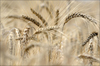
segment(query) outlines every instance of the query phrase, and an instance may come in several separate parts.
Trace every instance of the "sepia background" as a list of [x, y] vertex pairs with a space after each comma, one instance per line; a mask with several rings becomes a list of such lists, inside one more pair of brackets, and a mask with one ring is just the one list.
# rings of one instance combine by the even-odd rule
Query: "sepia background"
[[[37, 0], [39, 1], [34, 0], [18, 1], [8, 0], [5, 1], [1, 0], [0, 3], [1, 3], [0, 6], [1, 11], [0, 12], [0, 65], [13, 65], [11, 66], [18, 65], [28, 65], [26, 66], [33, 65], [31, 66], [40, 65], [72, 65], [87, 66], [85, 65], [91, 66], [96, 65], [100, 65], [100, 54], [99, 37], [98, 35], [93, 37], [87, 42], [85, 46], [82, 46], [82, 45], [88, 38], [93, 32], [99, 33], [99, 15], [100, 17], [99, 8], [99, 1], [87, 1], [67, 0], [42, 0]], [[78, 14], [82, 14], [86, 16], [87, 17], [78, 17], [68, 16], [73, 14], [75, 13]], [[42, 27], [34, 23], [37, 22], [38, 22]], [[42, 22], [45, 22], [49, 25], [46, 25]], [[93, 19], [96, 23], [96, 24], [92, 21]], [[66, 19], [69, 19], [67, 23], [66, 20]], [[36, 12], [32, 12], [33, 9]], [[92, 50], [91, 48], [92, 45]], [[33, 22], [32, 20], [33, 18]]]

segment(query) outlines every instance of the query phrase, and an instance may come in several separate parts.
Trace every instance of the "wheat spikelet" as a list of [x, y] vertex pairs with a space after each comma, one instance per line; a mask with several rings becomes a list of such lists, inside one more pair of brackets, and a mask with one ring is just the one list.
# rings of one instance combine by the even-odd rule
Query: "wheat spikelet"
[[81, 17], [90, 21], [96, 24], [98, 23], [91, 17], [85, 14], [81, 13], [74, 13], [70, 15], [66, 18], [64, 23], [63, 26], [63, 28], [65, 24], [70, 20], [77, 17]]
[[28, 36], [27, 32], [25, 32], [26, 30], [23, 32], [23, 38], [22, 42], [26, 44], [27, 43], [27, 39], [26, 39]]
[[56, 20], [55, 23], [56, 21], [55, 25], [58, 25], [59, 15], [59, 10], [57, 10], [56, 13]]
[[50, 27], [40, 28], [33, 33], [34, 34], [38, 34], [44, 31], [48, 31], [60, 28], [57, 26], [48, 26]]
[[89, 43], [89, 40], [95, 36], [99, 35], [98, 34], [97, 32], [94, 32], [91, 34], [90, 35], [87, 39], [82, 45], [83, 46], [87, 44], [88, 41]]
[[41, 24], [34, 19], [27, 16], [22, 15], [23, 18], [29, 20], [30, 21], [39, 27], [43, 27]]
[[45, 26], [47, 26], [47, 22], [45, 20], [41, 15], [36, 12], [31, 8], [32, 13], [36, 15], [42, 22]]
[[89, 45], [91, 46], [89, 48], [91, 56], [93, 55], [93, 39], [90, 39]]
[[[29, 32], [30, 28], [28, 27], [24, 29], [23, 33], [22, 42], [26, 44], [28, 43], [28, 39], [27, 39], [29, 35]], [[21, 38], [20, 39], [21, 41]]]

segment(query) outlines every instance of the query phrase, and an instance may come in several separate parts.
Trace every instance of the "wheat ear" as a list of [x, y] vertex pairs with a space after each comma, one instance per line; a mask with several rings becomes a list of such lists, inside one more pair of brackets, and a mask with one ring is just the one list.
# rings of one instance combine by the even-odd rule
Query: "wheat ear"
[[13, 32], [10, 32], [9, 37], [9, 48], [10, 54], [13, 54], [13, 48], [14, 50], [13, 43]]
[[63, 28], [65, 24], [70, 20], [77, 17], [81, 17], [90, 21], [96, 24], [98, 23], [91, 17], [85, 14], [81, 13], [74, 13], [70, 15], [66, 18], [64, 23], [63, 26]]
[[81, 45], [84, 46], [88, 43], [86, 42], [90, 42], [88, 41], [95, 36], [99, 35], [98, 34], [97, 32], [92, 32], [94, 33], [90, 34], [86, 41]]
[[47, 23], [43, 17], [31, 8], [32, 13], [36, 15], [42, 22], [46, 27], [47, 25]]
[[[21, 42], [22, 41], [18, 40], [15, 48], [15, 56], [19, 58], [21, 58]], [[19, 38], [21, 34], [20, 32], [22, 32], [20, 30], [16, 28], [15, 30], [17, 38]], [[21, 64], [19, 62], [15, 62], [16, 65]]]
[[38, 34], [45, 31], [49, 31], [60, 28], [57, 26], [48, 26], [50, 27], [40, 28], [33, 33], [34, 34]]
[[22, 15], [23, 18], [30, 21], [39, 27], [43, 27], [41, 24], [34, 19], [27, 16]]
[[58, 25], [59, 15], [59, 10], [57, 10], [56, 13], [56, 18], [55, 25]]
[[[21, 55], [21, 51], [20, 53], [21, 49], [21, 41], [19, 39], [18, 42], [16, 46], [16, 55], [20, 57]], [[16, 29], [16, 32], [17, 38], [20, 38], [20, 30], [18, 29]]]
[[[90, 44], [89, 48], [90, 52], [90, 55], [93, 56], [93, 39], [90, 39], [89, 45]], [[93, 62], [90, 58], [89, 63], [89, 65], [92, 66], [93, 64]]]

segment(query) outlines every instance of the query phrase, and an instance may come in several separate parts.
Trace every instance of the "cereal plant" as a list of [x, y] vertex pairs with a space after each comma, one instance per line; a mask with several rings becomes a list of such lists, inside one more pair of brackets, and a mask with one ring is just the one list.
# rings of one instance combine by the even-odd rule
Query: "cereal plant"
[[0, 60], [0, 65], [10, 65], [14, 66], [21, 65], [25, 65], [29, 66], [29, 65], [33, 66], [38, 65], [75, 65], [86, 66], [84, 65], [91, 66], [100, 65], [100, 54], [99, 27], [99, 1], [83, 1], [69, 0], [55, 1], [57, 0], [52, 1], [42, 0], [36, 1], [32, 0], [28, 1], [5, 1], [1, 0], [1, 4], [0, 6], [1, 10], [0, 25], [0, 56], [1, 62]]

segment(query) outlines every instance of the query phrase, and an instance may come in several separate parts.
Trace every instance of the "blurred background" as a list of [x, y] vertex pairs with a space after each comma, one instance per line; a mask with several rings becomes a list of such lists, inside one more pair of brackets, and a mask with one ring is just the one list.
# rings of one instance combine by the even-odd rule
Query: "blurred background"
[[[100, 1], [95, 1], [87, 0], [89, 1], [77, 0], [53, 0], [55, 1], [49, 0], [37, 0], [39, 1], [34, 0], [30, 0], [22, 1], [24, 0], [16, 1], [11, 0], [9, 1], [5, 1], [1, 0], [0, 3], [1, 14], [0, 15], [0, 32], [1, 39], [0, 37], [1, 47], [0, 51], [1, 55], [1, 65], [39, 65], [86, 65], [84, 64], [89, 65], [89, 60], [83, 60], [82, 58], [82, 62], [80, 59], [75, 59], [77, 58], [79, 54], [88, 54], [89, 56], [88, 47], [89, 49], [89, 44], [85, 47], [82, 48], [80, 45], [83, 43], [92, 32], [99, 32], [99, 17], [100, 19], [99, 7]], [[58, 35], [57, 40], [51, 40], [55, 43], [60, 44], [61, 48], [60, 46], [60, 49], [51, 51], [49, 52], [53, 55], [52, 56], [51, 60], [47, 61], [48, 60], [43, 58], [48, 56], [49, 55], [45, 53], [50, 50], [48, 50], [44, 48], [43, 47], [40, 53], [40, 46], [38, 49], [37, 47], [32, 50], [34, 51], [30, 51], [30, 57], [24, 60], [21, 60], [19, 59], [20, 57], [17, 58], [18, 60], [16, 60], [16, 57], [18, 55], [11, 54], [9, 56], [9, 51], [6, 49], [10, 49], [8, 48], [9, 42], [9, 35], [12, 31], [11, 30], [15, 28], [17, 28], [22, 31], [28, 26], [31, 26], [35, 28], [36, 30], [40, 28], [39, 27], [32, 23], [28, 21], [27, 20], [27, 24], [24, 20], [21, 19], [22, 15], [31, 17], [32, 18], [33, 18], [40, 23], [41, 23], [41, 21], [36, 15], [31, 12], [30, 7], [43, 17], [48, 24], [48, 26], [54, 26], [56, 18], [56, 11], [59, 10], [59, 16], [58, 25], [56, 25], [60, 27], [60, 32], [63, 32], [64, 35], [66, 35], [66, 37], [61, 35], [61, 34], [56, 33], [55, 35]], [[96, 20], [97, 24], [95, 24], [86, 19], [80, 17], [71, 19], [68, 23], [65, 24], [63, 31], [61, 30], [65, 21], [69, 14], [70, 15], [74, 13], [82, 13], [87, 15]], [[98, 47], [98, 40], [96, 36], [93, 40], [93, 44], [94, 48], [93, 53], [94, 51], [93, 56], [99, 59], [100, 59], [99, 53], [100, 54]], [[14, 46], [18, 45], [17, 44], [15, 32], [13, 34], [13, 40], [12, 44], [16, 44]], [[49, 44], [49, 41], [46, 40], [46, 38], [38, 42], [43, 44], [45, 43]], [[30, 41], [30, 45], [32, 43], [35, 43], [35, 41]], [[9, 16], [15, 16], [11, 18], [6, 18]], [[94, 63], [94, 65], [100, 65], [99, 63]], [[42, 34], [38, 37], [41, 38]], [[35, 31], [32, 28], [33, 32]], [[8, 54], [5, 52], [8, 51]], [[52, 32], [50, 33], [54, 33], [56, 32]], [[58, 55], [56, 55], [57, 53], [58, 51]], [[19, 62], [17, 61], [19, 60], [21, 61]], [[30, 37], [32, 34], [31, 32]], [[52, 43], [51, 43], [52, 45], [54, 44]], [[12, 51], [15, 52], [15, 51], [17, 50]], [[35, 56], [38, 55], [40, 56]], [[42, 56], [41, 54], [42, 52]], [[4, 54], [4, 58], [3, 56]], [[60, 43], [59, 42], [60, 40]], [[31, 54], [32, 53], [34, 54]], [[34, 57], [36, 58], [33, 58]], [[9, 59], [6, 59], [7, 58]]]

